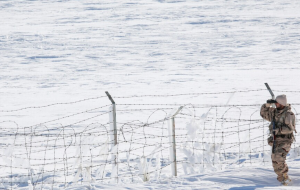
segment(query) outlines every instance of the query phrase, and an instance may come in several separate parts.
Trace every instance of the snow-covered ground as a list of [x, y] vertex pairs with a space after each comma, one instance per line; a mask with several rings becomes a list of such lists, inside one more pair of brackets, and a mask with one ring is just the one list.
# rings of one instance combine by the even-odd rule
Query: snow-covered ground
[[[163, 118], [165, 113], [157, 113], [149, 117], [155, 109], [160, 108], [167, 113], [181, 105], [194, 104], [197, 117], [207, 112], [211, 105], [252, 105], [242, 107], [242, 119], [258, 119], [259, 104], [271, 97], [263, 84], [267, 81], [276, 94], [285, 93], [290, 103], [299, 103], [300, 88], [298, 84], [300, 68], [300, 2], [292, 0], [282, 1], [229, 1], [155, 0], [133, 1], [96, 0], [78, 1], [23, 1], [0, 1], [0, 118], [2, 134], [1, 139], [1, 167], [28, 161], [27, 137], [13, 135], [19, 130], [25, 134], [42, 134], [46, 131], [58, 139], [54, 145], [71, 145], [75, 137], [59, 139], [63, 135], [60, 126], [67, 126], [63, 132], [69, 134], [94, 128], [88, 125], [94, 122], [105, 123], [109, 121], [107, 113], [110, 102], [104, 92], [109, 91], [118, 105], [118, 122], [123, 123], [138, 120], [144, 123], [151, 123]], [[110, 184], [99, 182], [92, 182], [90, 188], [99, 189], [272, 189], [280, 188], [270, 162], [256, 162], [251, 165], [238, 165], [211, 172], [185, 174], [183, 167], [179, 168], [179, 176], [175, 179], [167, 175], [145, 182]], [[293, 186], [286, 189], [296, 189], [300, 184], [298, 171], [300, 167], [299, 156], [289, 160], [290, 174], [294, 181]], [[76, 157], [76, 143], [74, 149], [57, 150], [62, 160], [67, 159], [66, 154]], [[45, 144], [39, 142], [44, 139], [38, 136], [32, 139], [30, 146], [36, 145], [38, 150], [44, 150]], [[221, 118], [227, 109], [220, 108], [219, 113], [212, 109], [209, 117]], [[27, 157], [12, 162], [3, 158], [26, 153]], [[13, 166], [28, 168], [40, 164], [37, 159], [31, 163], [18, 164]], [[17, 175], [10, 170], [1, 169], [0, 175], [3, 180], [7, 172], [20, 180]], [[190, 118], [182, 119], [177, 124], [178, 128], [185, 128]], [[231, 110], [227, 118], [239, 119], [239, 113]], [[68, 184], [67, 189], [83, 189], [85, 184], [73, 185]], [[43, 158], [52, 159], [53, 152], [48, 152]], [[74, 167], [69, 175], [71, 182], [75, 174]], [[49, 183], [53, 176], [47, 175], [44, 180]], [[266, 121], [263, 125], [262, 133], [266, 134]], [[27, 183], [18, 189], [30, 189]], [[239, 137], [233, 136], [231, 140], [236, 143]], [[155, 139], [147, 143], [154, 144], [159, 142]], [[95, 143], [103, 143], [101, 139], [96, 138]], [[133, 104], [161, 104], [159, 105], [131, 105]], [[243, 136], [252, 135], [251, 140], [256, 130]], [[57, 187], [45, 184], [48, 189]], [[96, 117], [84, 122], [80, 121], [92, 117]], [[169, 142], [168, 137], [160, 142]], [[59, 163], [56, 167], [66, 167]], [[89, 142], [90, 139], [84, 140], [78, 142]], [[164, 95], [154, 97], [145, 95]], [[72, 103], [83, 99], [87, 101]], [[16, 143], [20, 147], [11, 147]], [[168, 150], [161, 155], [168, 155]], [[0, 188], [8, 188], [0, 184]], [[123, 98], [130, 96], [140, 97]], [[48, 107], [42, 106], [56, 104]], [[71, 159], [72, 164], [77, 163]]]

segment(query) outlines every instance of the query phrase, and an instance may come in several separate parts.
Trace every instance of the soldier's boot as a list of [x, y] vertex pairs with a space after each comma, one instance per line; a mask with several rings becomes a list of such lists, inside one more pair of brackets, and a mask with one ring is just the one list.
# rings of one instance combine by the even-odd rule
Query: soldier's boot
[[291, 181], [291, 180], [286, 172], [285, 174], [284, 172], [283, 176], [283, 180], [281, 181], [282, 185], [287, 186]]

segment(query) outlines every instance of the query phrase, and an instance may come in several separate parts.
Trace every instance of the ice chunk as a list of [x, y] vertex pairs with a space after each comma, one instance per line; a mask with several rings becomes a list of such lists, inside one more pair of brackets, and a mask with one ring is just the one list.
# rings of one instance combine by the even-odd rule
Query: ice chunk
[[197, 136], [197, 131], [199, 127], [199, 124], [194, 120], [196, 119], [192, 119], [189, 123], [187, 123], [186, 127], [187, 133], [190, 137], [193, 141]]

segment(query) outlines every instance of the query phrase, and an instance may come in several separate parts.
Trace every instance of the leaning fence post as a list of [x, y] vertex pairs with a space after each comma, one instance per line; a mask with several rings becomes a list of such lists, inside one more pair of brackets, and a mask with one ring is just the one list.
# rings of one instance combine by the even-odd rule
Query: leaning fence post
[[[110, 108], [109, 120], [110, 124], [110, 131], [112, 131], [112, 134], [110, 136], [112, 142], [112, 140], [114, 141], [113, 145], [111, 142], [111, 151], [117, 144], [117, 132], [116, 115], [116, 107], [115, 102], [109, 93], [109, 92], [105, 91], [107, 92], [105, 92], [112, 104], [112, 106]], [[119, 170], [118, 169], [114, 167], [117, 167], [117, 157], [114, 153], [110, 156], [112, 156], [112, 160], [114, 161], [113, 170], [115, 169]]]
[[169, 124], [169, 142], [170, 142], [172, 146], [170, 148], [170, 160], [172, 161], [171, 165], [172, 171], [173, 176], [177, 176], [177, 164], [176, 153], [176, 149], [175, 132], [175, 116], [182, 110], [183, 106], [180, 106], [176, 112], [172, 115], [171, 116], [171, 122], [172, 120], [171, 127]]
[[107, 92], [105, 92], [108, 97], [112, 103], [112, 107], [113, 121], [113, 127], [114, 141], [114, 145], [117, 145], [117, 132], [116, 117], [116, 109], [115, 102], [112, 98], [110, 94], [106, 91]]

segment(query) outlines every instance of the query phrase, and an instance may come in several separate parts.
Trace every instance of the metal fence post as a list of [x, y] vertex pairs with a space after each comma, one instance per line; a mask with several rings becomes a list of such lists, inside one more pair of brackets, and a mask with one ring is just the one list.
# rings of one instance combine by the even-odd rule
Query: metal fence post
[[105, 92], [108, 97], [112, 103], [113, 108], [112, 112], [113, 110], [113, 119], [114, 135], [114, 145], [117, 145], [117, 132], [116, 117], [116, 109], [115, 102], [109, 93], [110, 92], [105, 91], [107, 92]]
[[176, 151], [176, 147], [175, 130], [175, 116], [182, 110], [183, 106], [180, 106], [178, 109], [171, 117], [172, 122], [171, 129], [168, 130], [171, 132], [171, 138], [170, 140], [172, 144], [172, 149], [171, 147], [170, 154], [171, 154], [170, 157], [173, 162], [171, 165], [172, 167], [172, 174], [175, 176], [177, 176], [177, 166]]
[[[112, 125], [110, 130], [113, 130], [113, 135], [111, 135], [111, 138], [115, 139], [114, 140], [114, 145], [111, 145], [111, 149], [117, 145], [118, 144], [117, 139], [117, 132], [116, 115], [116, 107], [115, 102], [109, 93], [109, 92], [105, 91], [107, 92], [105, 92], [112, 104], [112, 113], [109, 114], [111, 114], [110, 117], [110, 123], [111, 121], [111, 116], [112, 114], [112, 121], [113, 127]], [[114, 160], [114, 164], [112, 169], [114, 170], [115, 168], [117, 171], [116, 183], [117, 181], [118, 183], [118, 171], [117, 156], [113, 154], [111, 155], [112, 157], [113, 162]], [[110, 124], [111, 126], [111, 123]]]

